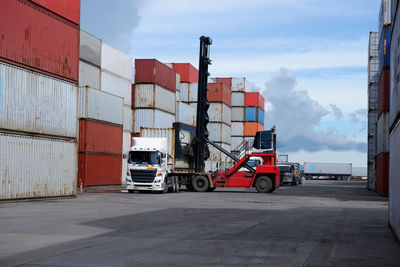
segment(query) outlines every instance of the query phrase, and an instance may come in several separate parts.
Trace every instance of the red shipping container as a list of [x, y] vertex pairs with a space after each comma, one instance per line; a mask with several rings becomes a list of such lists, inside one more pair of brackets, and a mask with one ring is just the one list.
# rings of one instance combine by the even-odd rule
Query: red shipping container
[[264, 99], [260, 93], [256, 92], [246, 92], [245, 95], [245, 106], [248, 107], [258, 107], [264, 110]]
[[198, 83], [198, 70], [189, 63], [173, 63], [173, 68], [179, 75], [180, 73], [180, 81], [186, 83]]
[[74, 82], [78, 81], [79, 65], [79, 27], [69, 22], [60, 19], [50, 12], [38, 7], [30, 2], [11, 0], [0, 0], [0, 60], [26, 68], [30, 69], [63, 79], [69, 80]]
[[265, 101], [264, 97], [260, 94], [259, 95], [258, 103], [259, 105], [258, 107], [262, 110], [264, 111]]
[[382, 112], [387, 111], [389, 111], [390, 107], [390, 69], [383, 69], [383, 70], [380, 77], [378, 89], [378, 116], [380, 116]]
[[167, 89], [172, 91], [176, 91], [176, 72], [172, 69], [166, 65], [160, 62], [155, 59], [135, 59], [135, 83], [146, 83], [157, 84]]
[[261, 124], [257, 122], [245, 122], [244, 125], [244, 136], [249, 137], [253, 137], [255, 136], [257, 131], [260, 131], [264, 130], [264, 126]]
[[209, 90], [207, 93], [207, 98], [209, 102], [220, 102], [224, 103], [228, 106], [231, 107], [231, 100], [232, 94], [231, 90], [222, 83], [209, 83], [208, 86]]
[[380, 154], [380, 155], [376, 157], [376, 175], [375, 188], [376, 192], [383, 196], [387, 197], [388, 196], [389, 186], [389, 154], [385, 153], [386, 154]]
[[80, 25], [80, 0], [30, 0], [33, 2], [49, 10], [66, 19], [71, 21], [76, 24]]
[[113, 154], [118, 155], [122, 155], [122, 150], [123, 130], [122, 126], [118, 126], [84, 119], [80, 119], [79, 122], [79, 152], [92, 152]]
[[222, 83], [231, 90], [232, 86], [232, 78], [216, 78], [216, 82], [218, 83]]
[[122, 156], [118, 156], [97, 154], [79, 153], [78, 162], [78, 186], [82, 181], [83, 186], [90, 186], [113, 185], [121, 185], [122, 161]]

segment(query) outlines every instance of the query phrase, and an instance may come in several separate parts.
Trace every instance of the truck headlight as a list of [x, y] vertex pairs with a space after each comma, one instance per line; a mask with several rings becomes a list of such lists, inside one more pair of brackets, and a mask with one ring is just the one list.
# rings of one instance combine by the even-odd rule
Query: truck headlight
[[162, 172], [159, 172], [158, 171], [157, 176], [162, 176]]
[[154, 183], [155, 182], [156, 183], [160, 183], [161, 181], [161, 179], [155, 179]]

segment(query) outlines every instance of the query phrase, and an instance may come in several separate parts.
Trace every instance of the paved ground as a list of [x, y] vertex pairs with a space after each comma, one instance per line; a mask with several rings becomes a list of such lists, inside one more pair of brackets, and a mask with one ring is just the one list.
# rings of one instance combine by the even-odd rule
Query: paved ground
[[143, 265], [182, 266], [222, 266], [226, 265], [285, 266], [400, 266], [400, 247], [387, 226], [387, 204], [386, 199], [366, 190], [363, 182], [308, 181], [300, 187], [287, 186], [272, 194], [261, 194], [246, 190], [227, 190], [208, 193], [187, 193], [158, 195], [154, 194], [90, 193], [81, 194], [75, 199], [45, 200], [0, 203], [0, 266], [139, 266]]

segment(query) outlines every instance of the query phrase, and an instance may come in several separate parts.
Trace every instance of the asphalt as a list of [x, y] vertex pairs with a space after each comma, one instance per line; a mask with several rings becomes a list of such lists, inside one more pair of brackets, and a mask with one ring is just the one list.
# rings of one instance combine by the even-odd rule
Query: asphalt
[[364, 182], [307, 181], [300, 186], [286, 186], [271, 194], [262, 194], [246, 189], [226, 190], [204, 193], [183, 192], [172, 194], [133, 194], [110, 191], [79, 194], [77, 198], [61, 199], [46, 199], [30, 201], [0, 202], [0, 266], [197, 266], [400, 266], [400, 246], [387, 225], [387, 199], [367, 190]]

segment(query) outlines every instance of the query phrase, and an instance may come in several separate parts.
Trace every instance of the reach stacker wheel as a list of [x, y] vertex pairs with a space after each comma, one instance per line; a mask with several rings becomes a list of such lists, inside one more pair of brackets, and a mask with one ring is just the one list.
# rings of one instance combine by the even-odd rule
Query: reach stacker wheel
[[273, 191], [273, 184], [271, 178], [270, 178], [266, 176], [261, 176], [257, 178], [255, 184], [256, 190], [260, 193], [268, 193]]

